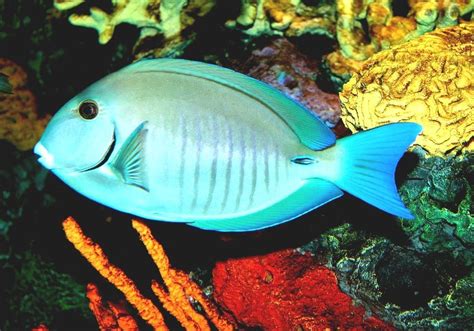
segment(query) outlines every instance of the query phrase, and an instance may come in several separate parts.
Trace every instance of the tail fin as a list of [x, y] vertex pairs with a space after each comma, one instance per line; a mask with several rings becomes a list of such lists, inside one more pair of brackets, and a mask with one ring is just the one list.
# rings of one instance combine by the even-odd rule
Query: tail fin
[[412, 142], [421, 131], [422, 127], [415, 123], [397, 123], [382, 126], [355, 134], [351, 136], [340, 139], [335, 146], [337, 155], [340, 155], [340, 167], [337, 176], [333, 179], [334, 183], [344, 190], [372, 205], [391, 214], [408, 219], [414, 218], [410, 211], [405, 207], [398, 194], [395, 182], [395, 171], [398, 161]]

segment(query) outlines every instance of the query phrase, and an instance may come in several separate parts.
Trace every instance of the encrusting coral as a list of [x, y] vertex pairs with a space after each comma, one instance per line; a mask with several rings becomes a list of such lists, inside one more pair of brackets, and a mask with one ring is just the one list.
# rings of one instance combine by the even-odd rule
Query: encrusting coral
[[[138, 46], [145, 38], [152, 37], [159, 35], [163, 36], [165, 41], [162, 52], [169, 53], [174, 49], [179, 49], [181, 44], [186, 41], [181, 39], [180, 33], [187, 27], [193, 24], [196, 18], [206, 15], [212, 8], [215, 2], [214, 0], [125, 0], [112, 0], [112, 12], [109, 13], [97, 7], [90, 8], [90, 15], [85, 15], [73, 14], [69, 16], [70, 23], [74, 25], [93, 29], [97, 30], [99, 43], [104, 44], [108, 43], [111, 39], [117, 26], [124, 23], [133, 25], [140, 29], [140, 36], [136, 46]], [[71, 9], [82, 4], [84, 0], [55, 0], [54, 4], [57, 9], [62, 11]], [[172, 49], [165, 49], [168, 47]]]
[[213, 271], [214, 296], [221, 306], [247, 328], [255, 328], [265, 330], [307, 330], [344, 329], [359, 330], [367, 329], [376, 330], [392, 330], [393, 327], [374, 316], [367, 316], [364, 307], [354, 305], [351, 298], [340, 290], [338, 286], [338, 281], [334, 272], [324, 266], [318, 264], [310, 254], [301, 254], [291, 249], [287, 249], [262, 256], [255, 256], [218, 262]]
[[332, 128], [339, 122], [340, 116], [340, 109], [339, 98], [336, 94], [332, 94], [322, 91], [316, 82], [318, 74], [318, 62], [302, 54], [294, 45], [285, 38], [278, 38], [261, 49], [253, 51], [252, 54], [244, 64], [238, 67], [238, 70], [267, 83], [273, 86], [292, 98], [296, 100], [313, 112], [327, 125]]
[[35, 97], [31, 91], [26, 87], [27, 83], [27, 74], [19, 65], [10, 60], [4, 58], [0, 58], [0, 73], [6, 75], [12, 87], [12, 93], [8, 94], [0, 93], [0, 139], [4, 139], [15, 145], [19, 150], [23, 151], [30, 150], [38, 140], [44, 129], [50, 117], [49, 115], [42, 118], [38, 117], [37, 105]]
[[423, 131], [418, 137], [415, 143], [423, 148], [431, 155], [455, 154], [474, 150], [474, 84], [474, 21], [453, 27], [437, 30], [412, 41], [378, 53], [365, 62], [360, 72], [355, 73], [349, 82], [345, 85], [340, 95], [342, 110], [342, 121], [353, 132], [392, 122], [409, 121], [420, 123], [423, 127]]
[[[194, 309], [190, 300], [199, 303], [208, 318], [218, 330], [234, 330], [233, 324], [219, 315], [217, 308], [203, 295], [199, 287], [183, 272], [172, 268], [162, 246], [154, 239], [149, 228], [139, 221], [133, 220], [132, 225], [139, 235], [148, 252], [157, 266], [167, 289], [166, 291], [157, 281], [152, 281], [152, 289], [162, 303], [164, 308], [178, 320], [186, 330], [210, 330], [208, 320]], [[98, 244], [94, 243], [91, 239], [85, 236], [77, 223], [73, 218], [69, 217], [63, 223], [64, 230], [68, 239], [99, 273], [120, 290], [131, 304], [137, 309], [140, 316], [156, 330], [168, 330], [161, 313], [151, 300], [147, 299], [143, 296], [130, 278], [120, 269], [110, 262]]]

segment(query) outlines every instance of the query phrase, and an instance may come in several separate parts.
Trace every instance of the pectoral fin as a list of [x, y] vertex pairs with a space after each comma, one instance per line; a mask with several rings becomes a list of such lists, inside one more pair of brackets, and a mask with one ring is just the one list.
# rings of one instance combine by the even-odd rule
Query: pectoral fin
[[146, 191], [149, 191], [145, 165], [145, 143], [148, 131], [149, 130], [145, 127], [147, 122], [144, 122], [136, 128], [124, 142], [115, 158], [111, 163], [111, 167], [118, 176], [127, 184], [139, 187]]

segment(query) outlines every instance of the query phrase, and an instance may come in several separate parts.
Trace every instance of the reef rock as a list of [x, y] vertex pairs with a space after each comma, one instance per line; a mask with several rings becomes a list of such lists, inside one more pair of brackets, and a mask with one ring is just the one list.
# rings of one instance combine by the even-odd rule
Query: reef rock
[[[337, 274], [340, 288], [357, 302], [373, 313], [400, 329], [472, 329], [474, 325], [472, 319], [474, 308], [474, 292], [472, 288], [472, 281], [474, 274], [460, 259], [454, 259], [448, 254], [418, 252], [396, 240], [382, 237], [350, 224], [344, 224], [327, 231], [310, 243], [300, 248], [303, 252], [311, 253], [327, 260], [326, 265]], [[373, 219], [371, 221], [376, 222], [381, 220]]]
[[353, 305], [351, 298], [340, 291], [335, 274], [327, 268], [316, 263], [313, 257], [288, 249], [283, 251], [273, 253], [263, 256], [234, 259], [217, 263], [213, 271], [214, 297], [221, 306], [247, 328], [252, 327], [267, 330], [311, 330], [331, 328], [336, 329], [357, 329], [390, 330], [394, 328], [373, 316], [367, 316], [363, 307]]
[[0, 60], [0, 73], [6, 75], [12, 87], [12, 94], [0, 94], [0, 138], [8, 141], [12, 143], [20, 150], [25, 151], [31, 149], [37, 141], [42, 133], [50, 117], [39, 118], [37, 110], [36, 100], [32, 92], [26, 88], [27, 78], [27, 74], [21, 67], [12, 61], [4, 58]]
[[319, 73], [317, 61], [312, 60], [303, 54], [291, 43], [287, 39], [281, 38], [273, 41], [262, 49], [253, 51], [252, 55], [249, 59], [239, 70], [251, 76], [267, 83], [273, 86], [300, 103], [313, 112], [324, 122], [330, 127], [334, 127], [338, 122], [340, 118], [340, 110], [339, 99], [337, 95], [324, 92], [317, 85], [316, 80]]
[[469, 153], [460, 158], [449, 157], [445, 158], [437, 157], [422, 159], [420, 163], [412, 172], [408, 174], [406, 182], [400, 188], [401, 195], [407, 203], [407, 207], [416, 215], [414, 220], [401, 222], [404, 231], [409, 237], [414, 248], [421, 252], [450, 254], [453, 258], [461, 260], [467, 266], [474, 267], [474, 220], [473, 213], [474, 205], [472, 204], [474, 191], [474, 153]]
[[423, 131], [414, 143], [424, 148], [430, 155], [454, 154], [474, 150], [474, 85], [474, 51], [472, 46], [474, 42], [474, 21], [429, 33], [412, 41], [381, 52], [371, 57], [343, 88], [340, 94], [342, 109], [342, 121], [353, 132], [392, 122], [413, 121], [423, 125]]

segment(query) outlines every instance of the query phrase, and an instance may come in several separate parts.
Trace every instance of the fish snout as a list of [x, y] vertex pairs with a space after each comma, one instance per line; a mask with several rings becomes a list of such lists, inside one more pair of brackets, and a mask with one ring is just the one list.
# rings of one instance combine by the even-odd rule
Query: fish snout
[[38, 142], [35, 146], [33, 152], [39, 156], [38, 162], [46, 168], [50, 170], [53, 169], [54, 165], [54, 157], [48, 151], [41, 143], [42, 142]]

